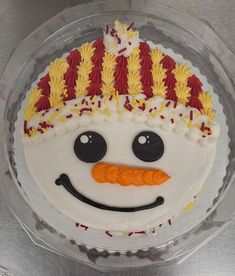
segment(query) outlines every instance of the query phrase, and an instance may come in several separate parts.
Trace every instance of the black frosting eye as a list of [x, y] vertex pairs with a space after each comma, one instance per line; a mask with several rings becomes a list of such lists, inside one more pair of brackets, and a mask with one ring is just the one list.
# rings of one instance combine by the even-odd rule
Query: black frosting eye
[[105, 155], [107, 151], [107, 145], [105, 140], [99, 133], [91, 131], [87, 131], [79, 135], [76, 139], [74, 145], [74, 151], [77, 157], [82, 161], [88, 163], [92, 163], [97, 162], [102, 159]]
[[164, 152], [164, 144], [160, 136], [157, 134], [151, 131], [143, 131], [136, 135], [132, 144], [132, 149], [136, 157], [143, 161], [148, 162], [152, 162], [157, 160], [161, 158]]

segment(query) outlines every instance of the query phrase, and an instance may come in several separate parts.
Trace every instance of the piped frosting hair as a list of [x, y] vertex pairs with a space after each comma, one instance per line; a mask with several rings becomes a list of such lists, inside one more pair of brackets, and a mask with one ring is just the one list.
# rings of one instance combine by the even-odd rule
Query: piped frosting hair
[[[115, 113], [122, 117], [135, 118], [145, 117], [153, 125], [160, 121], [167, 128], [181, 124], [194, 131], [193, 135], [202, 138], [218, 136], [218, 125], [213, 119], [215, 115], [212, 105], [212, 97], [208, 92], [203, 90], [203, 85], [197, 76], [192, 73], [188, 65], [178, 63], [171, 57], [158, 48], [151, 49], [148, 42], [139, 41], [139, 32], [133, 29], [133, 23], [126, 25], [116, 20], [113, 28], [106, 26], [104, 30], [104, 37], [89, 43], [85, 43], [73, 50], [64, 58], [55, 59], [50, 64], [45, 75], [41, 78], [36, 87], [32, 88], [28, 95], [28, 99], [24, 112], [24, 135], [28, 138], [33, 138], [37, 133], [43, 134], [56, 128], [58, 124], [73, 120], [73, 125], [77, 127], [79, 123], [74, 121], [83, 120], [88, 117], [93, 118], [96, 113], [98, 117], [108, 116], [113, 117]], [[216, 124], [217, 130], [212, 129]]]

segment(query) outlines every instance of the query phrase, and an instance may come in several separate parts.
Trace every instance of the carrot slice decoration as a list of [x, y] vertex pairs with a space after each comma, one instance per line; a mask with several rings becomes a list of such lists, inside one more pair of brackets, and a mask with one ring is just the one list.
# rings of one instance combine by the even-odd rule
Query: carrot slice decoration
[[137, 186], [150, 185], [148, 186], [156, 185], [160, 185], [164, 183], [171, 178], [168, 174], [160, 170], [156, 169], [134, 168], [127, 166], [121, 165], [117, 165], [105, 163], [96, 163], [92, 169], [92, 175], [95, 180], [100, 183], [110, 183], [114, 184], [115, 183], [119, 184], [123, 186], [128, 186], [132, 185]]
[[108, 182], [113, 183], [117, 183], [117, 180], [119, 171], [119, 167], [112, 165], [108, 165], [106, 168], [105, 175], [107, 183]]
[[92, 174], [95, 180], [98, 182], [103, 183], [101, 182], [106, 182], [107, 180], [106, 176], [105, 173], [106, 175], [106, 170], [108, 166], [108, 164], [104, 163], [99, 163], [98, 166], [94, 166], [92, 172]]

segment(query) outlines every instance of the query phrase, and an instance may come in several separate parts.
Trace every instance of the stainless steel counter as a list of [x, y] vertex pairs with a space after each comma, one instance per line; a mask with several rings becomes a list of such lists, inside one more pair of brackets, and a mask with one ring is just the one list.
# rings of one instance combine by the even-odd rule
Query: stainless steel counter
[[[0, 199], [0, 266], [4, 266], [17, 276], [48, 276], [54, 275], [58, 276], [77, 275], [84, 275], [88, 276], [101, 274], [94, 270], [47, 251], [34, 245], [2, 201]], [[0, 71], [2, 71], [9, 56], [12, 48], [33, 30], [47, 19], [63, 9], [68, 5], [70, 1], [62, 0], [0, 0], [0, 24], [1, 28], [0, 37]], [[111, 275], [147, 275], [188, 275], [192, 276], [197, 275], [235, 275], [235, 219], [220, 235], [215, 238], [180, 265], [167, 267], [153, 268], [146, 270], [132, 271], [125, 273], [114, 273]], [[192, 13], [207, 20], [235, 51], [235, 0], [178, 0], [177, 3], [173, 0], [162, 0], [161, 2]]]

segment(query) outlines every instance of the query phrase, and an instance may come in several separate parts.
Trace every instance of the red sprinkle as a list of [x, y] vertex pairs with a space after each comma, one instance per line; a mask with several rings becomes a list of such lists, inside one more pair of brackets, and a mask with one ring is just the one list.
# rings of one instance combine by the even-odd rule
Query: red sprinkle
[[178, 107], [177, 106], [177, 102], [174, 102], [174, 108]]
[[171, 118], [171, 123], [174, 124], [174, 120], [175, 119]]
[[153, 109], [151, 108], [150, 107], [149, 113], [151, 113]]
[[168, 220], [169, 225], [173, 224], [171, 223], [171, 219], [168, 219]]
[[93, 110], [90, 108], [82, 108], [80, 111], [80, 117], [83, 113], [84, 112], [91, 112]]
[[119, 36], [117, 34], [116, 36], [118, 44], [121, 44], [121, 40]]
[[133, 107], [128, 103], [125, 103], [124, 106], [128, 111], [132, 111]]
[[127, 31], [128, 31], [134, 26], [134, 22], [130, 23], [128, 27], [127, 26]]
[[193, 120], [193, 111], [191, 109], [190, 114], [190, 120]]
[[145, 103], [143, 103], [141, 107], [140, 105], [138, 108], [143, 111], [144, 111], [146, 107]]
[[201, 136], [204, 138], [206, 138], [206, 135]]
[[74, 224], [77, 226], [75, 227], [79, 227], [80, 224], [78, 223]]
[[169, 106], [171, 102], [169, 100], [166, 105], [167, 108]]
[[122, 48], [122, 49], [118, 51], [118, 54], [122, 53], [122, 52], [126, 51], [127, 48], [126, 47]]
[[108, 231], [106, 231], [105, 234], [111, 237], [112, 237], [112, 234]]
[[112, 94], [109, 98], [109, 101], [111, 101], [113, 97], [113, 96]]
[[201, 131], [204, 131], [205, 127], [205, 123], [203, 122], [201, 126]]
[[102, 107], [101, 106], [101, 101], [98, 101], [98, 108]]
[[84, 104], [85, 103], [85, 99], [83, 99], [81, 103]]
[[27, 134], [28, 134], [27, 123], [26, 119], [24, 122], [24, 133]]
[[161, 225], [163, 224], [159, 224], [159, 227], [163, 226]]
[[114, 37], [114, 35], [116, 32], [117, 31], [113, 28], [110, 33], [111, 36]]
[[85, 229], [85, 231], [87, 231], [88, 227], [88, 226], [82, 224], [79, 226]]
[[140, 231], [136, 232], [133, 233], [137, 234], [146, 234], [146, 232], [144, 231]]
[[70, 114], [66, 116], [66, 118], [70, 118], [74, 115]]
[[162, 119], [164, 119], [166, 118], [162, 115], [160, 115], [161, 120]]
[[179, 116], [182, 117], [183, 116], [180, 112]]
[[45, 122], [47, 121], [42, 121], [44, 122], [39, 122], [39, 124], [41, 128], [45, 128], [45, 129], [51, 126]]
[[108, 34], [109, 30], [109, 25], [106, 25], [105, 29], [105, 33]]
[[129, 232], [128, 236], [130, 237], [134, 232]]
[[133, 44], [129, 41], [128, 44], [131, 45]]

